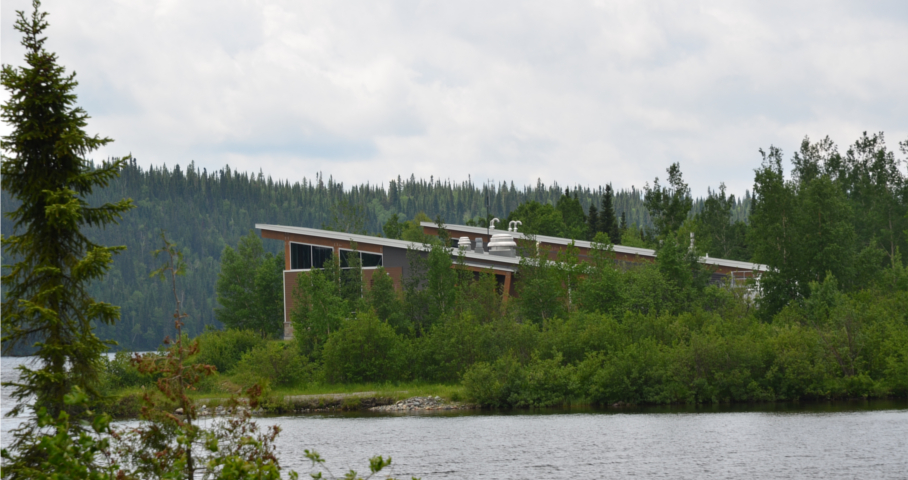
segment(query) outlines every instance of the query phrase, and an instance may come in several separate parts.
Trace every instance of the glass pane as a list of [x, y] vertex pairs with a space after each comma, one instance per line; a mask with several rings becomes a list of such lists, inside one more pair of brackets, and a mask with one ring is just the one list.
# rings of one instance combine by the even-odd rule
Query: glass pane
[[329, 261], [333, 253], [333, 249], [329, 247], [312, 246], [312, 267], [317, 269], [324, 268], [324, 264]]
[[[340, 250], [341, 258], [341, 268], [347, 268], [354, 267], [354, 265], [358, 252], [350, 250]], [[351, 256], [353, 256], [353, 262], [351, 262]]]
[[311, 269], [311, 247], [307, 245], [291, 243], [291, 269]]
[[382, 266], [382, 254], [377, 254], [361, 252], [362, 266], [365, 267], [375, 267]]

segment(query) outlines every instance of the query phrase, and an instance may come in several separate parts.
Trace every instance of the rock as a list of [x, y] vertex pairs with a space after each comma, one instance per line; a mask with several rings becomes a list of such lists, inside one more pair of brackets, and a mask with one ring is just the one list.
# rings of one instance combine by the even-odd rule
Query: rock
[[183, 415], [184, 410], [182, 409], [184, 408], [177, 408], [175, 411], [176, 414], [179, 415]]

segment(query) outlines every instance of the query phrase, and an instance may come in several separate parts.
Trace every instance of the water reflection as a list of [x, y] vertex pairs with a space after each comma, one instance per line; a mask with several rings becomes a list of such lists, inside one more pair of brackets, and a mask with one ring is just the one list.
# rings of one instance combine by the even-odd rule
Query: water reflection
[[[904, 401], [851, 402], [683, 407], [656, 407], [609, 409], [572, 408], [513, 412], [447, 412], [428, 415], [344, 414], [271, 417], [258, 420], [261, 425], [279, 424], [283, 430], [277, 441], [282, 465], [304, 473], [309, 466], [302, 453], [305, 448], [319, 450], [337, 476], [351, 467], [366, 473], [371, 455], [393, 456], [394, 476], [430, 479], [623, 478], [721, 479], [732, 478], [857, 478], [902, 479], [908, 477], [908, 404]], [[15, 363], [4, 357], [2, 367], [4, 381], [8, 381]], [[7, 443], [6, 433], [17, 420], [3, 418], [3, 445]], [[9, 411], [8, 392], [3, 391], [3, 411]]]

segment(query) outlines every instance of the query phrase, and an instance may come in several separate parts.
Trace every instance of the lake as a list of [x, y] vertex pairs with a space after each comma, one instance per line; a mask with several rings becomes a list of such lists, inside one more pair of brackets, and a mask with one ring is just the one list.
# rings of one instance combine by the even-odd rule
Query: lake
[[[568, 409], [501, 413], [478, 412], [410, 415], [341, 414], [258, 418], [261, 425], [279, 424], [283, 430], [277, 441], [282, 466], [308, 472], [308, 463], [301, 451], [316, 448], [336, 476], [351, 468], [366, 473], [369, 457], [376, 455], [393, 456], [393, 475], [404, 478], [415, 476], [427, 479], [625, 478], [720, 479], [743, 478], [849, 478], [908, 479], [908, 404], [903, 401], [875, 401], [801, 405], [766, 405], [713, 408], [646, 408], [627, 410]], [[15, 378], [10, 368], [20, 360], [2, 358], [3, 381]], [[3, 418], [3, 445], [7, 444], [7, 433], [17, 421]], [[7, 391], [3, 391], [3, 412], [9, 411]]]

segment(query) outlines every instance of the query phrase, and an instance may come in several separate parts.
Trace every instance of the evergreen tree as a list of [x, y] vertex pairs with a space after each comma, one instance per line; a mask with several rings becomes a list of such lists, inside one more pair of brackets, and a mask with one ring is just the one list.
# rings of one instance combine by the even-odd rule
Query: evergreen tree
[[717, 191], [709, 191], [701, 211], [695, 215], [696, 233], [696, 241], [711, 257], [746, 261], [750, 259], [750, 254], [745, 237], [746, 226], [742, 221], [732, 222], [733, 210], [736, 204], [735, 195], [726, 196], [726, 188], [723, 182]]
[[602, 211], [600, 215], [599, 224], [597, 231], [606, 233], [612, 244], [620, 244], [621, 238], [621, 233], [613, 205], [613, 193], [611, 185], [607, 184], [602, 197], [601, 207], [602, 205]]
[[668, 234], [676, 232], [689, 215], [693, 203], [690, 193], [690, 188], [683, 180], [679, 164], [674, 162], [667, 170], [668, 176], [668, 186], [662, 188], [657, 177], [652, 188], [647, 184], [645, 188], [644, 203], [650, 214], [656, 235], [662, 237]]
[[587, 220], [580, 202], [577, 197], [576, 192], [572, 197], [568, 189], [565, 189], [565, 193], [559, 200], [556, 208], [561, 214], [565, 227], [564, 237], [578, 239], [586, 238], [587, 224]]
[[596, 235], [596, 233], [600, 232], [600, 216], [596, 207], [594, 203], [592, 203], [589, 208], [587, 217], [588, 231], [588, 237], [591, 241]]
[[[19, 366], [19, 379], [14, 385], [12, 396], [18, 403], [9, 415], [18, 415], [30, 403], [35, 411], [44, 410], [55, 420], [65, 409], [78, 420], [83, 412], [66, 406], [64, 398], [78, 388], [96, 400], [99, 396], [97, 389], [100, 357], [110, 343], [102, 341], [93, 332], [93, 322], [111, 325], [120, 317], [118, 307], [95, 300], [87, 293], [89, 285], [105, 276], [114, 255], [126, 247], [106, 247], [91, 241], [82, 231], [88, 227], [104, 227], [116, 223], [133, 205], [126, 199], [92, 208], [85, 199], [97, 188], [106, 187], [126, 162], [121, 158], [94, 168], [85, 156], [112, 140], [83, 132], [89, 115], [76, 104], [75, 73], [67, 75], [54, 54], [44, 50], [46, 13], [40, 11], [40, 2], [34, 1], [30, 17], [20, 10], [14, 27], [23, 34], [26, 67], [2, 66], [2, 84], [10, 93], [10, 99], [2, 108], [2, 118], [12, 129], [2, 140], [2, 188], [18, 201], [18, 208], [7, 214], [14, 223], [13, 233], [3, 237], [4, 255], [17, 261], [3, 274], [4, 298], [2, 306], [4, 355], [21, 346], [34, 346], [38, 364]], [[4, 477], [16, 478], [17, 468], [36, 464], [32, 442], [39, 429], [35, 420], [25, 421], [13, 433], [12, 449], [22, 454], [13, 465], [4, 465]], [[82, 423], [73, 420], [72, 429], [78, 429]]]

